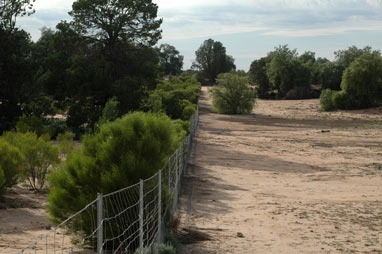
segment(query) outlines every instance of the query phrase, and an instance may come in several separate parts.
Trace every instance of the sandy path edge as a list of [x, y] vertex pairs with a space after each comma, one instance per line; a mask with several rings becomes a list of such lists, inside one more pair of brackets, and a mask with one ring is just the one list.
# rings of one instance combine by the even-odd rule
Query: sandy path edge
[[[329, 117], [313, 112], [314, 117], [301, 115], [298, 119], [287, 110], [280, 117], [280, 110], [269, 101], [262, 101], [254, 115], [240, 116], [224, 116], [211, 113], [211, 103], [207, 94], [207, 88], [203, 87], [200, 103], [201, 112], [199, 129], [195, 146], [195, 152], [183, 182], [183, 186], [178, 213], [180, 221], [179, 231], [182, 236], [180, 240], [188, 244], [181, 244], [178, 253], [382, 253], [382, 173], [378, 168], [382, 153], [382, 135], [381, 126], [373, 126], [382, 119], [379, 114], [359, 119], [344, 119], [339, 113]], [[293, 101], [282, 101], [281, 103], [295, 105]], [[310, 100], [304, 103], [311, 107], [314, 102]], [[238, 232], [242, 233], [244, 237], [238, 237]], [[345, 114], [352, 116], [352, 111]]]

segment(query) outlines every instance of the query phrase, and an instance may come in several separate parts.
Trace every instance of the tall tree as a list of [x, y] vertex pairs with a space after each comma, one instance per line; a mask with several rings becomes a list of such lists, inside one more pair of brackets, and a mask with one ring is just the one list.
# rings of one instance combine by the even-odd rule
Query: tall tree
[[345, 71], [343, 75], [343, 79], [341, 85], [342, 90], [352, 98], [358, 101], [359, 105], [354, 105], [354, 108], [358, 107], [363, 108], [367, 108], [373, 106], [378, 106], [382, 104], [382, 58], [379, 52], [372, 53], [365, 53], [351, 63], [349, 67]]
[[171, 74], [172, 75], [176, 75], [181, 73], [183, 65], [183, 60], [184, 58], [174, 46], [167, 44], [161, 44], [157, 50], [158, 50], [160, 71], [167, 75]]
[[270, 86], [267, 74], [267, 65], [270, 61], [270, 58], [266, 57], [264, 57], [257, 60], [254, 60], [251, 64], [249, 72], [249, 82], [252, 84], [256, 85], [256, 89], [257, 93], [260, 98], [269, 98]]
[[198, 70], [200, 74], [200, 79], [206, 80], [211, 84], [215, 83], [217, 75], [221, 73], [229, 72], [236, 69], [233, 57], [226, 54], [226, 49], [221, 42], [210, 39], [205, 41], [195, 53], [196, 55], [196, 60], [193, 64], [192, 68]]
[[106, 48], [112, 50], [117, 46], [119, 41], [130, 43], [135, 45], [139, 44], [147, 46], [153, 46], [161, 37], [161, 30], [159, 29], [163, 19], [157, 19], [157, 14], [158, 6], [150, 0], [78, 0], [73, 3], [72, 10], [69, 14], [73, 17], [74, 23], [84, 35], [98, 42], [101, 42]]
[[29, 34], [22, 30], [15, 27], [17, 17], [32, 14], [33, 12], [33, 0], [1, 0], [0, 3], [0, 133], [13, 127], [16, 119], [21, 115], [21, 104], [25, 101], [26, 95], [22, 90], [30, 85], [31, 77], [30, 61], [31, 43]]
[[352, 46], [344, 50], [339, 50], [334, 52], [336, 60], [335, 62], [325, 64], [322, 73], [322, 85], [323, 89], [328, 88], [335, 90], [341, 90], [341, 84], [343, 75], [346, 69], [358, 58], [364, 54], [372, 54], [370, 53], [376, 54], [377, 52], [372, 50], [371, 46], [367, 46], [362, 49], [355, 46]]
[[0, 25], [1, 27], [11, 31], [15, 28], [16, 22], [17, 17], [21, 16], [30, 15], [34, 13], [33, 4], [36, 0], [1, 0], [0, 3]]
[[277, 96], [280, 98], [285, 96], [288, 91], [296, 87], [307, 87], [310, 85], [311, 75], [309, 68], [301, 61], [298, 59], [298, 55], [296, 49], [290, 50], [287, 45], [277, 47], [274, 51], [269, 53], [268, 55], [271, 59], [267, 67], [267, 75], [270, 83], [273, 89], [277, 91]]

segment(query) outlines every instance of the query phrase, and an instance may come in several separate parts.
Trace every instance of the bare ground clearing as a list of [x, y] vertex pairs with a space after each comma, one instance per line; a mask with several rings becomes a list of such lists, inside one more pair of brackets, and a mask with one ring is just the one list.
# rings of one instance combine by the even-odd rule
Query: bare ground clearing
[[[319, 112], [319, 100], [277, 101], [269, 101], [259, 100], [252, 115], [236, 116], [214, 114], [211, 110], [211, 104], [204, 86], [200, 102], [201, 111], [199, 131], [192, 163], [184, 179], [179, 212], [180, 223], [178, 230], [182, 243], [180, 253], [382, 253], [382, 108], [355, 111]], [[238, 237], [239, 231], [245, 237]]]

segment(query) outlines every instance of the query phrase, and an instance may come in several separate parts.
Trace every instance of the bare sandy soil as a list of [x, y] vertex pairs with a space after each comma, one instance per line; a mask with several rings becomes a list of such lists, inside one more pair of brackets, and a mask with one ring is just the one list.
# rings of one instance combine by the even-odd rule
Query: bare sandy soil
[[20, 185], [13, 188], [5, 195], [5, 199], [0, 204], [0, 254], [16, 254], [24, 247], [37, 239], [41, 235], [46, 233], [50, 230], [51, 226], [46, 217], [46, 213], [45, 209], [46, 203], [46, 195], [40, 194], [36, 194], [31, 191], [24, 185]]
[[355, 111], [319, 112], [319, 100], [277, 101], [259, 100], [252, 114], [243, 116], [218, 115], [211, 111], [211, 103], [207, 95], [207, 88], [203, 88], [200, 104], [201, 110], [199, 130], [192, 163], [184, 179], [179, 214], [178, 236], [180, 236], [181, 248], [180, 253], [378, 253], [382, 253], [382, 108]]

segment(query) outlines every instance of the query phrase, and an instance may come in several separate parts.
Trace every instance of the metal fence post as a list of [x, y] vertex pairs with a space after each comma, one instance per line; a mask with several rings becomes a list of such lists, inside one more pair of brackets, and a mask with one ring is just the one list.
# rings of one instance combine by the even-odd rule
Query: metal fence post
[[171, 189], [171, 168], [170, 157], [168, 160], [168, 187], [170, 191]]
[[177, 206], [178, 192], [178, 184], [179, 176], [178, 176], [179, 174], [178, 169], [179, 171], [178, 160], [178, 153], [179, 149], [177, 149], [176, 152], [176, 156], [175, 160], [176, 158], [175, 169], [175, 178], [174, 195], [173, 210], [174, 212]]
[[161, 231], [162, 213], [161, 215], [162, 209], [162, 170], [159, 170], [158, 175], [158, 243], [160, 243], [161, 239]]
[[143, 189], [143, 183], [144, 183], [142, 179], [140, 179], [140, 188], [139, 205], [139, 250], [141, 254], [143, 254], [143, 249], [144, 245], [143, 240], [143, 233], [144, 235], [143, 228], [143, 205], [144, 207], [143, 201], [144, 203], [143, 194], [144, 196]]
[[97, 253], [99, 254], [103, 254], [103, 195], [102, 193], [98, 193], [97, 202]]

